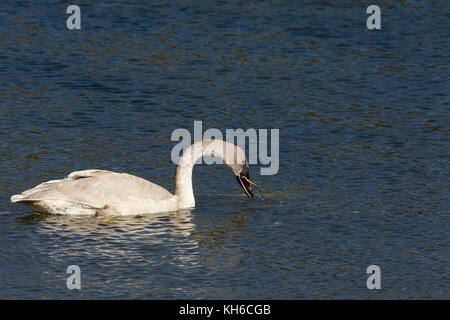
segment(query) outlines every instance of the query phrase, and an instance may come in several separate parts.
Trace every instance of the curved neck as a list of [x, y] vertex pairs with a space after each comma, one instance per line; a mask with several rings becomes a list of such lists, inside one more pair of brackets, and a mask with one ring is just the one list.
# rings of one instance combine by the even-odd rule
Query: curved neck
[[203, 142], [201, 141], [193, 144], [186, 149], [183, 154], [179, 161], [176, 171], [175, 182], [175, 190], [174, 194], [178, 197], [178, 201], [179, 209], [186, 208], [190, 208], [195, 206], [195, 201], [192, 184], [192, 175], [193, 167], [199, 158], [200, 159], [202, 156]]
[[[214, 158], [219, 161], [214, 163], [222, 163], [231, 170], [239, 173], [244, 163], [246, 163], [245, 152], [233, 144], [219, 140], [207, 140], [196, 142], [187, 148], [180, 159], [177, 167], [175, 181], [175, 196], [177, 196], [178, 205], [179, 209], [186, 208], [190, 208], [195, 206], [195, 201], [192, 184], [192, 172], [194, 166], [203, 155]], [[237, 167], [233, 169], [234, 166], [238, 166]]]

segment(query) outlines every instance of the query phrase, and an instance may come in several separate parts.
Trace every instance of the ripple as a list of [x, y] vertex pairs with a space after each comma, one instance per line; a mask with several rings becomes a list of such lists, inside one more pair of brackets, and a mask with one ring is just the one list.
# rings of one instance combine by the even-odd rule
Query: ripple
[[[445, 86], [448, 63], [447, 23], [442, 2], [418, 7], [408, 2], [386, 3], [390, 13], [380, 32], [368, 32], [361, 23], [361, 7], [328, 2], [306, 2], [302, 6], [267, 2], [226, 3], [206, 1], [196, 4], [145, 4], [130, 0], [125, 6], [114, 3], [91, 5], [81, 33], [64, 32], [59, 10], [48, 4], [26, 9], [19, 3], [6, 0], [1, 9], [0, 71], [9, 77], [0, 79], [0, 270], [0, 293], [3, 298], [43, 299], [148, 298], [274, 299], [337, 298], [447, 298], [449, 284], [441, 279], [447, 271], [448, 153], [448, 102]], [[251, 177], [267, 191], [248, 201], [228, 172], [219, 167], [200, 167], [193, 170], [197, 209], [161, 215], [128, 217], [87, 217], [41, 216], [8, 202], [10, 196], [41, 182], [62, 177], [75, 170], [98, 168], [135, 174], [172, 189], [175, 167], [170, 160], [172, 130], [179, 128], [193, 129], [193, 120], [203, 120], [204, 128], [280, 128], [280, 170], [276, 176], [259, 176], [259, 165], [251, 165]], [[376, 262], [383, 269], [383, 282], [391, 288], [379, 294], [367, 291], [365, 267]], [[71, 293], [65, 286], [67, 268], [71, 263], [81, 266], [83, 290]]]

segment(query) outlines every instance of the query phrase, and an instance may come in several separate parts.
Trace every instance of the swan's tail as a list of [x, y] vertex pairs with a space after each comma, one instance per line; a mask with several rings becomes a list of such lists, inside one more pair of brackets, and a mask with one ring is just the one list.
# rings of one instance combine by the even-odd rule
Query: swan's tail
[[17, 203], [21, 201], [24, 200], [24, 196], [20, 194], [16, 194], [18, 195], [12, 195], [10, 199], [12, 201], [10, 202]]

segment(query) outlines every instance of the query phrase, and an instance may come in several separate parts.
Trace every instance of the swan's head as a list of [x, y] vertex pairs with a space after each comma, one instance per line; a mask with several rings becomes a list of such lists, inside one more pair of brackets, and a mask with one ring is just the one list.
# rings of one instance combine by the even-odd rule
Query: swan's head
[[205, 149], [203, 154], [208, 156], [215, 157], [223, 161], [223, 164], [234, 173], [239, 184], [249, 198], [253, 198], [253, 194], [250, 182], [249, 169], [248, 163], [246, 158], [245, 153], [240, 147], [230, 143], [218, 140], [211, 141], [204, 142]]

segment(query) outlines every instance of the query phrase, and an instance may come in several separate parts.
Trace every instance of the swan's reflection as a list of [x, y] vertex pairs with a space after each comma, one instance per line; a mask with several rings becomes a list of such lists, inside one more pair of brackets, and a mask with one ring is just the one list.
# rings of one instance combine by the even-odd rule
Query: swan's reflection
[[[98, 291], [107, 294], [123, 293], [131, 297], [158, 297], [162, 295], [176, 296], [180, 294], [196, 292], [200, 295], [207, 295], [211, 293], [224, 294], [226, 290], [216, 287], [209, 282], [209, 277], [220, 279], [229, 272], [240, 272], [252, 258], [248, 249], [242, 247], [242, 241], [250, 240], [254, 236], [249, 221], [255, 214], [253, 207], [227, 213], [210, 211], [205, 204], [194, 210], [185, 210], [155, 215], [103, 217], [41, 215], [33, 214], [16, 218], [16, 223], [22, 225], [22, 230], [27, 230], [27, 254], [33, 257], [34, 265], [30, 266], [40, 274], [45, 273], [47, 286], [54, 288], [65, 287], [65, 270], [70, 265], [78, 265], [82, 273], [83, 293]], [[238, 207], [239, 201], [234, 204]]]
[[83, 261], [96, 261], [100, 264], [113, 264], [124, 263], [143, 264], [147, 263], [158, 264], [164, 256], [170, 256], [172, 261], [185, 265], [189, 263], [195, 264], [195, 258], [198, 253], [198, 242], [191, 236], [196, 227], [192, 220], [191, 208], [168, 213], [134, 216], [115, 216], [111, 217], [99, 216], [68, 216], [32, 214], [18, 219], [19, 223], [32, 224], [34, 232], [40, 235], [41, 239], [48, 241], [48, 246], [41, 248], [43, 254], [48, 254], [50, 259], [57, 260], [71, 260], [74, 264], [76, 259]]
[[32, 225], [33, 232], [38, 234], [41, 247], [37, 248], [48, 260], [67, 265], [72, 264], [88, 263], [100, 271], [106, 268], [119, 273], [125, 270], [133, 272], [139, 268], [161, 272], [190, 272], [196, 269], [208, 274], [230, 269], [246, 260], [247, 252], [235, 244], [235, 239], [242, 239], [243, 235], [248, 237], [248, 220], [254, 213], [253, 209], [249, 208], [239, 212], [219, 216], [197, 208], [194, 224], [191, 208], [168, 213], [136, 216], [116, 216], [112, 217], [98, 216], [64, 216], [32, 214], [18, 219], [20, 223]]

